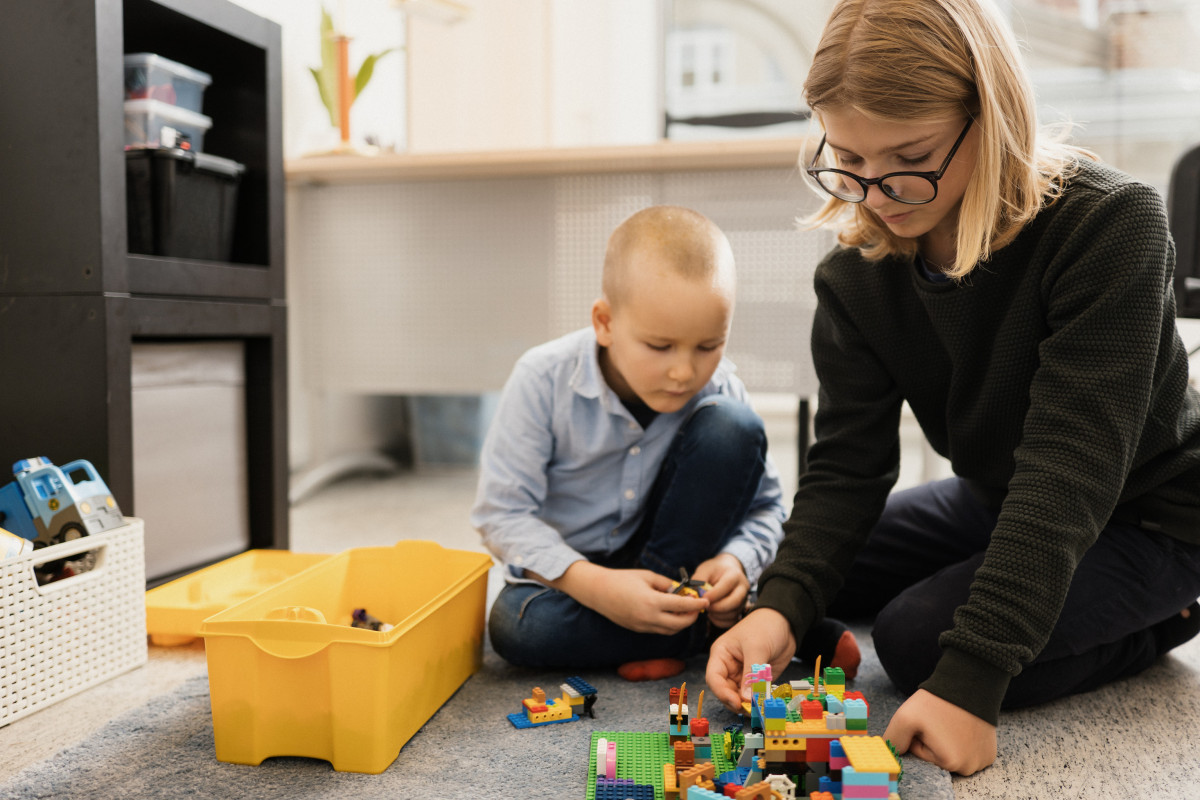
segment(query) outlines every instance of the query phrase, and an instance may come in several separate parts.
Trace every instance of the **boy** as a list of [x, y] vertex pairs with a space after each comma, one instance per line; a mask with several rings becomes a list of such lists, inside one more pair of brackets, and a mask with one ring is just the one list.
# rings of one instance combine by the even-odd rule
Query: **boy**
[[[658, 677], [683, 668], [676, 659], [705, 649], [707, 632], [700, 613], [718, 627], [730, 627], [741, 615], [751, 586], [771, 559], [782, 536], [783, 509], [777, 472], [768, 458], [762, 420], [748, 407], [744, 387], [723, 355], [733, 313], [735, 286], [734, 259], [726, 236], [705, 216], [685, 208], [657, 205], [634, 214], [612, 233], [604, 258], [603, 295], [592, 307], [592, 326], [531, 350], [519, 360], [504, 390], [481, 455], [481, 476], [472, 521], [489, 550], [505, 565], [507, 582], [491, 612], [489, 630], [495, 650], [511, 663], [549, 668], [627, 664], [626, 677]], [[692, 578], [712, 585], [701, 598], [670, 592], [682, 569]]]

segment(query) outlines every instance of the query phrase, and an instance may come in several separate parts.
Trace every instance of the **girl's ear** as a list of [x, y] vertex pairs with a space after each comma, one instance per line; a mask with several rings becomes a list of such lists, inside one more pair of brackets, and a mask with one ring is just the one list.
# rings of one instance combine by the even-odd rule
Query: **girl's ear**
[[606, 299], [600, 298], [595, 301], [592, 307], [591, 318], [598, 344], [604, 347], [610, 346], [612, 341], [611, 325], [612, 321], [612, 308]]

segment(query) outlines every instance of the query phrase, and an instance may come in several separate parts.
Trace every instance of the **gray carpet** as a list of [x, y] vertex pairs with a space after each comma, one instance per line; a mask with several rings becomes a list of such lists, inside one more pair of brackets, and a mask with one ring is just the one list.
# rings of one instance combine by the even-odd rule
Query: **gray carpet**
[[[24, 770], [0, 788], [0, 798], [88, 798], [95, 800], [173, 797], [274, 798], [382, 798], [402, 800], [584, 798], [591, 731], [651, 731], [664, 729], [668, 688], [686, 679], [692, 699], [703, 686], [704, 659], [692, 659], [685, 674], [669, 680], [629, 684], [611, 671], [577, 672], [598, 689], [595, 718], [525, 730], [514, 729], [506, 719], [535, 684], [552, 691], [568, 675], [519, 669], [507, 665], [487, 647], [482, 670], [472, 677], [402, 750], [394, 763], [380, 775], [338, 773], [326, 761], [289, 757], [268, 759], [259, 766], [228, 765], [215, 759], [207, 679], [201, 676], [117, 719], [86, 740]], [[902, 698], [890, 685], [868, 646], [863, 667], [851, 688], [863, 691], [871, 705], [870, 733], [879, 734]], [[954, 796], [949, 774], [915, 759], [906, 757], [900, 791], [902, 800], [951, 800]], [[715, 730], [737, 721], [733, 715], [706, 699], [705, 712]], [[798, 667], [785, 679], [804, 677]]]

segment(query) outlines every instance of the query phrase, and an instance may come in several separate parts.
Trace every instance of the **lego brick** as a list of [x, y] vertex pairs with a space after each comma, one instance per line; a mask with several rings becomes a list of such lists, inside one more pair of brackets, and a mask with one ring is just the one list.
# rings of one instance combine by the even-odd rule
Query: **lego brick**
[[842, 769], [842, 780], [844, 786], [853, 786], [862, 787], [873, 786], [886, 788], [890, 782], [888, 772], [860, 772], [852, 766], [848, 766]]
[[544, 726], [550, 724], [571, 722], [579, 720], [578, 715], [573, 715], [566, 717], [533, 722], [524, 713], [515, 713], [507, 715], [507, 719], [518, 729], [527, 729]]
[[767, 697], [763, 703], [763, 715], [765, 720], [778, 719], [782, 720], [786, 719], [787, 706], [785, 702], [781, 699], [773, 697]]
[[568, 677], [565, 682], [581, 695], [585, 696], [590, 695], [594, 695], [598, 693], [597, 689], [589, 683], [578, 677]]
[[867, 703], [861, 699], [846, 697], [843, 702], [844, 710], [847, 719], [867, 719], [869, 714]]
[[841, 796], [843, 800], [887, 800], [890, 793], [887, 786], [856, 786], [843, 782], [843, 786]]
[[847, 738], [840, 743], [849, 762], [858, 773], [870, 772], [898, 776], [901, 768], [884, 738], [876, 736]]

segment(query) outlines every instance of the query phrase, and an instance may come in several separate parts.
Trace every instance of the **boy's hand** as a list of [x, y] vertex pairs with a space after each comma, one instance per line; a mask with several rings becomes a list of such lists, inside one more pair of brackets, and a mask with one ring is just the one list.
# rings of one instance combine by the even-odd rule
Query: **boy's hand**
[[558, 580], [546, 583], [570, 595], [582, 604], [620, 625], [636, 632], [669, 635], [677, 633], [692, 625], [709, 604], [707, 599], [671, 594], [672, 580], [649, 570], [633, 569], [610, 569], [583, 560], [572, 564]]
[[789, 624], [784, 616], [773, 609], [759, 608], [750, 613], [713, 643], [706, 671], [706, 681], [709, 688], [729, 710], [741, 714], [741, 701], [750, 699], [749, 687], [745, 686], [743, 680], [752, 664], [771, 663], [773, 675], [777, 680], [790, 661], [797, 646]]
[[728, 553], [722, 553], [701, 563], [696, 569], [692, 577], [706, 582], [712, 587], [705, 592], [705, 598], [709, 601], [708, 616], [711, 622], [719, 628], [728, 628], [738, 621], [744, 610], [750, 586], [741, 563], [736, 557]]
[[900, 754], [909, 753], [944, 769], [965, 776], [970, 775], [992, 764], [997, 757], [997, 738], [996, 727], [965, 710], [925, 690], [918, 689], [894, 714], [884, 734], [885, 738], [890, 740]]

